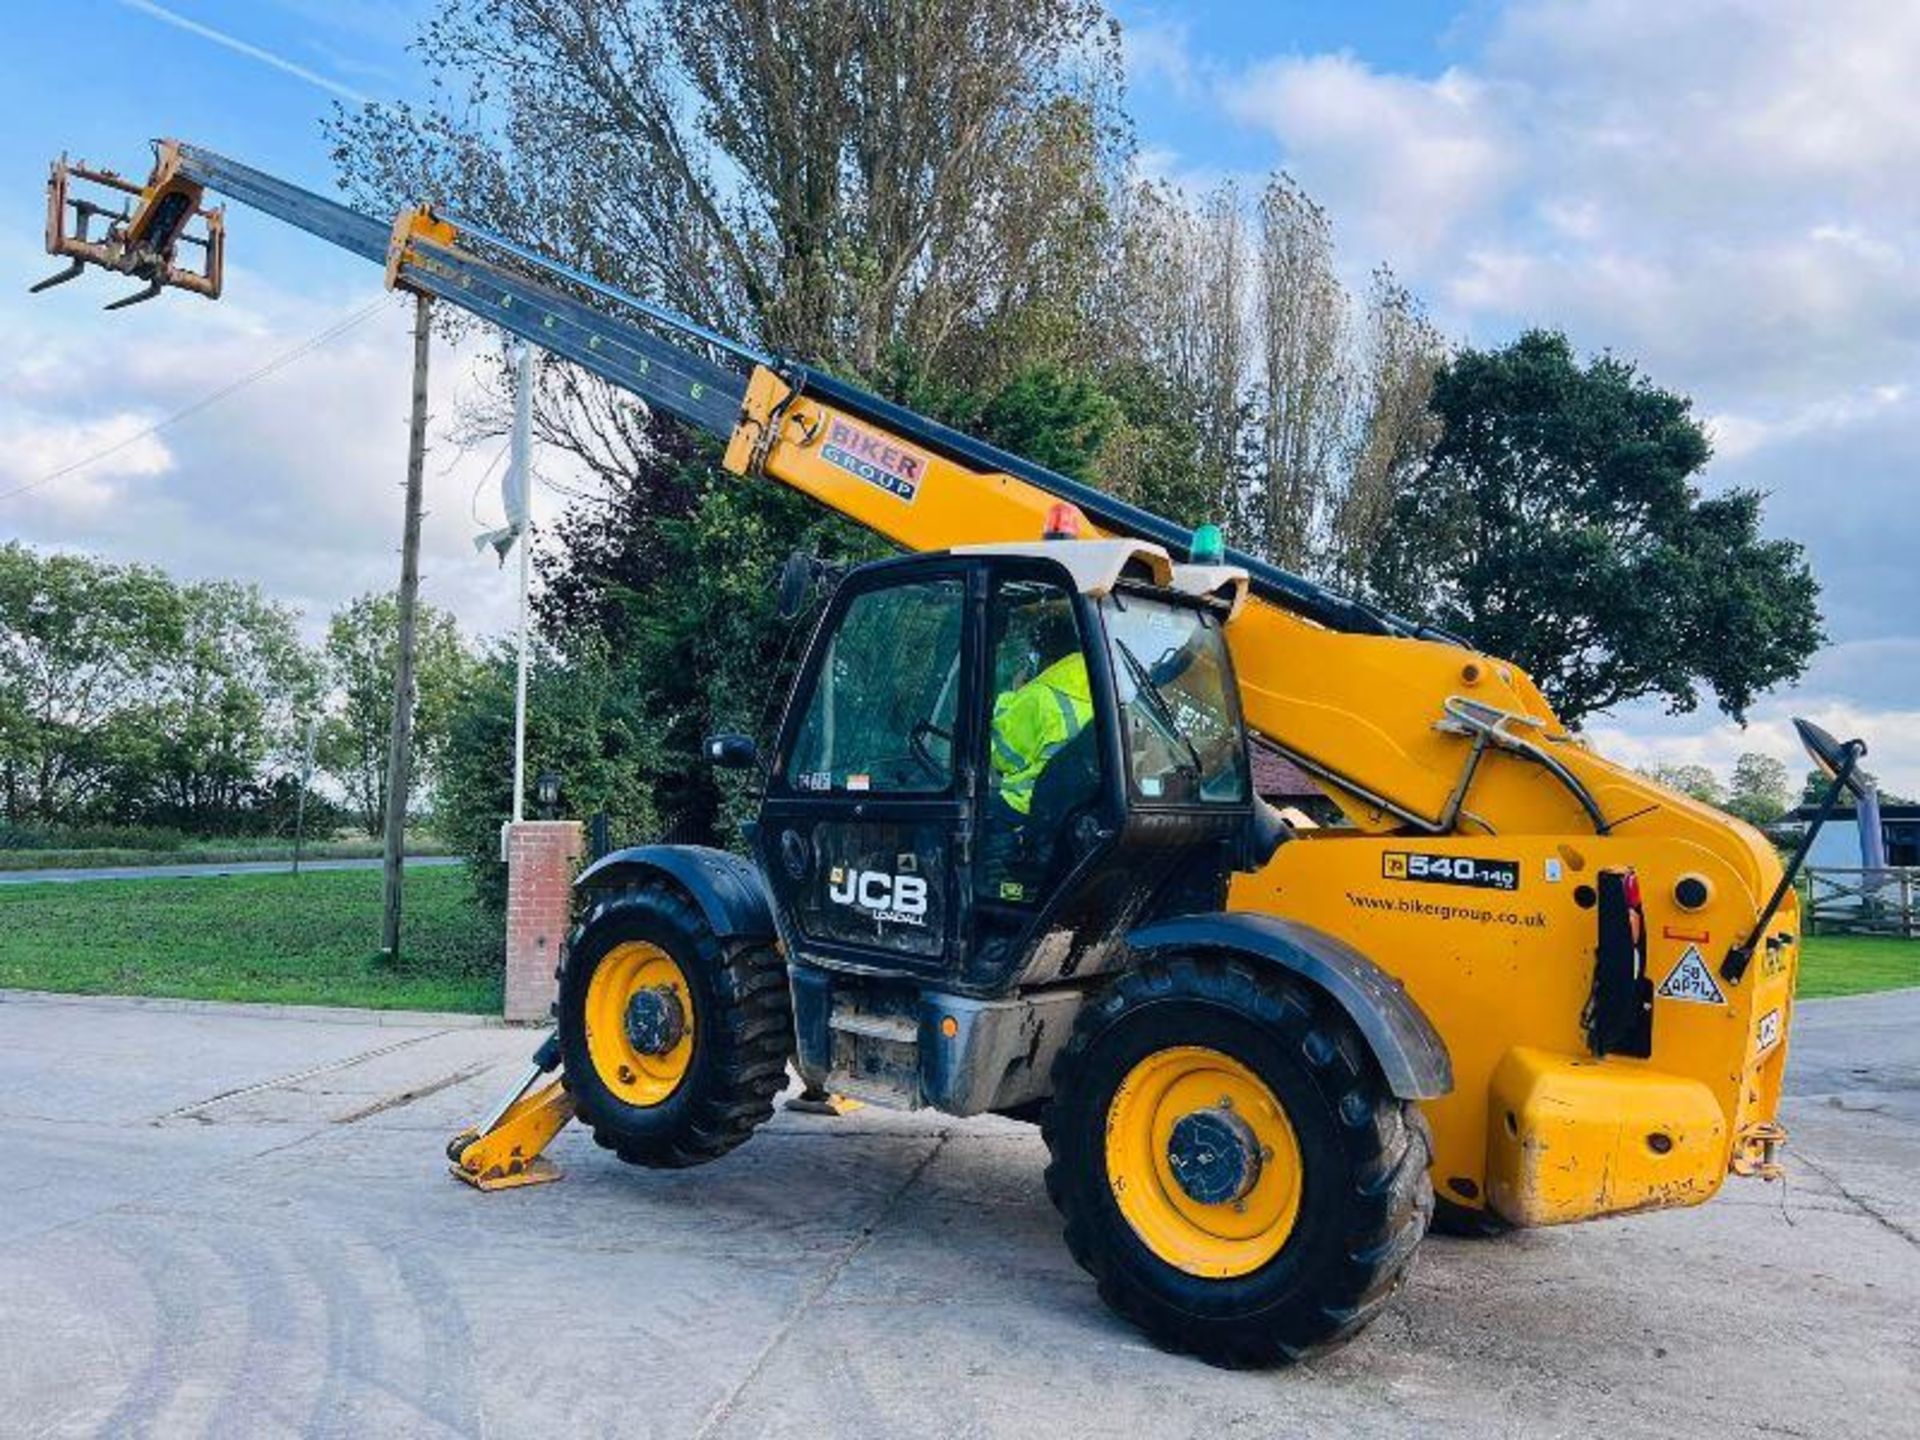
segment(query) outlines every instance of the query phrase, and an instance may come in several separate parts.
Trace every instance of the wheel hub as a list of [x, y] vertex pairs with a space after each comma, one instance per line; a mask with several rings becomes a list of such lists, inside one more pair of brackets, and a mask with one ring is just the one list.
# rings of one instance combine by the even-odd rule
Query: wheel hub
[[1242, 1200], [1259, 1180], [1262, 1161], [1261, 1146], [1251, 1127], [1230, 1109], [1216, 1107], [1191, 1112], [1176, 1120], [1167, 1143], [1168, 1162], [1178, 1187], [1193, 1201], [1207, 1205], [1223, 1205]]
[[686, 1032], [686, 1012], [676, 987], [663, 984], [644, 987], [635, 991], [628, 1002], [624, 1018], [624, 1027], [628, 1041], [639, 1054], [652, 1056], [665, 1055], [680, 1043]]

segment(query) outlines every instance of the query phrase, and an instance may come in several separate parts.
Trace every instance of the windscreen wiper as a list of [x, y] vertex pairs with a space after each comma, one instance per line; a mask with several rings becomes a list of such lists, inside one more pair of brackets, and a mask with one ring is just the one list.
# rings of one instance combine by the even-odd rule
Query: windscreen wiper
[[1184, 748], [1189, 758], [1191, 770], [1196, 782], [1204, 779], [1205, 767], [1196, 747], [1181, 727], [1168, 700], [1144, 665], [1125, 642], [1115, 637], [1113, 643], [1121, 655], [1135, 683], [1137, 692], [1149, 700], [1149, 709], [1166, 738]]

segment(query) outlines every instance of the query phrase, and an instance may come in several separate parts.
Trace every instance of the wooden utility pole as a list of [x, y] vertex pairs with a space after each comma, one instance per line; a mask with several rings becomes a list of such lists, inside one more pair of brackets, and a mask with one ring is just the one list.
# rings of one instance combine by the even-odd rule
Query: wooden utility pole
[[398, 596], [398, 642], [393, 694], [394, 701], [387, 772], [384, 842], [384, 895], [382, 954], [391, 960], [399, 956], [402, 912], [404, 830], [409, 789], [411, 729], [415, 683], [414, 672], [419, 548], [422, 513], [430, 326], [430, 299], [417, 293], [413, 353], [412, 400], [402, 542], [402, 565]]

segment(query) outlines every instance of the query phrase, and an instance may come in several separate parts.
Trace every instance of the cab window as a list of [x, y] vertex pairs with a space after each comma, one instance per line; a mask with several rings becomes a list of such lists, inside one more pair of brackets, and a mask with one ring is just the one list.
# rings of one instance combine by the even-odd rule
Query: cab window
[[829, 643], [785, 770], [788, 788], [802, 792], [943, 793], [952, 785], [954, 720], [958, 702], [964, 588], [959, 578], [940, 578], [864, 592], [851, 601]]
[[1085, 648], [1071, 593], [1051, 580], [1003, 580], [997, 585], [988, 609], [987, 652], [990, 668], [983, 725], [988, 799], [981, 816], [981, 844], [975, 869], [976, 893], [985, 900], [1023, 906], [1039, 905], [1074, 855], [1067, 835], [1100, 794], [1102, 766]]
[[1143, 803], [1245, 803], [1249, 794], [1246, 752], [1224, 635], [1217, 620], [1202, 610], [1149, 598], [1116, 593], [1103, 601], [1132, 793]]

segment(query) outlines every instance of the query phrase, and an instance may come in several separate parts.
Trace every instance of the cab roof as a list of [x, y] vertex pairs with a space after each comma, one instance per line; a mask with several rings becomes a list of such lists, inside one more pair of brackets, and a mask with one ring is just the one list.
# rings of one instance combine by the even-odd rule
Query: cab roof
[[1122, 537], [1085, 540], [1051, 540], [958, 546], [952, 548], [952, 554], [1035, 558], [1055, 562], [1065, 569], [1076, 589], [1094, 599], [1110, 594], [1123, 578], [1136, 578], [1160, 588], [1184, 594], [1219, 599], [1229, 606], [1229, 618], [1237, 613], [1248, 591], [1248, 572], [1237, 566], [1176, 563], [1161, 544]]

